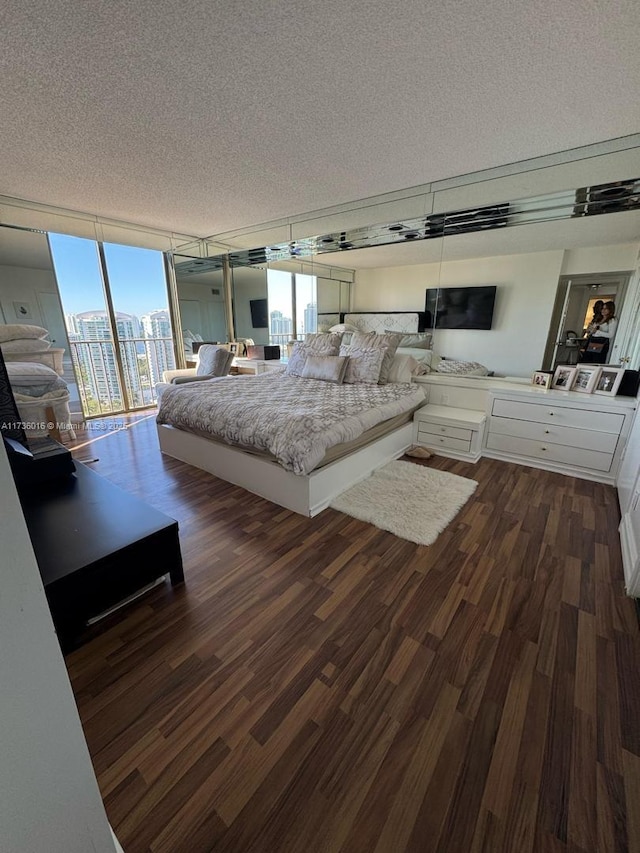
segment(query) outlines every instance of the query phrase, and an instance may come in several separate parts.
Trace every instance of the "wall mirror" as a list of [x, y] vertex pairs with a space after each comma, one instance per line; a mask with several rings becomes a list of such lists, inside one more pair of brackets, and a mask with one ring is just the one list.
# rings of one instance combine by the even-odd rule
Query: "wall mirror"
[[[591, 298], [598, 291], [615, 297], [618, 326], [606, 361], [640, 368], [640, 327], [638, 265], [640, 231], [640, 148], [599, 157], [437, 192], [423, 202], [432, 213], [415, 218], [298, 240], [293, 246], [296, 251], [319, 251], [312, 259], [325, 265], [354, 269], [354, 281], [349, 290], [351, 311], [424, 310], [427, 288], [497, 287], [491, 331], [471, 328], [434, 329], [434, 350], [447, 358], [480, 362], [495, 374], [530, 377], [534, 370], [549, 369], [578, 357], [566, 347], [567, 338], [582, 338]], [[394, 231], [394, 243], [387, 243], [383, 230]], [[343, 250], [327, 251], [327, 246], [344, 246]], [[519, 195], [525, 186], [531, 195]], [[287, 243], [276, 247], [284, 252]]]
[[193, 342], [225, 342], [230, 338], [226, 313], [224, 277], [221, 260], [202, 258], [195, 254], [174, 254], [173, 258], [176, 286], [181, 322], [181, 334], [186, 360], [193, 359]]

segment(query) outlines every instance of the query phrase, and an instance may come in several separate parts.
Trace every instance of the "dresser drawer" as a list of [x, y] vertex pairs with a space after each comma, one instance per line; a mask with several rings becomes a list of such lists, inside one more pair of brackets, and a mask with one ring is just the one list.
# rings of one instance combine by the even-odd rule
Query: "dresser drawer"
[[418, 432], [418, 439], [420, 443], [428, 447], [437, 448], [445, 448], [462, 452], [469, 452], [471, 448], [471, 439], [466, 440], [445, 435], [441, 435], [430, 433], [426, 433], [419, 429]]
[[614, 454], [585, 449], [531, 439], [501, 434], [490, 431], [487, 437], [487, 448], [506, 453], [574, 466], [595, 471], [609, 472]]
[[489, 429], [491, 433], [535, 440], [542, 443], [550, 443], [587, 450], [614, 454], [619, 438], [618, 433], [600, 432], [588, 429], [579, 429], [554, 423], [541, 423], [519, 420], [511, 418], [491, 417]]
[[575, 409], [567, 407], [557, 406], [552, 403], [546, 404], [522, 402], [503, 399], [494, 399], [491, 414], [502, 417], [539, 423], [552, 424], [613, 433], [619, 436], [624, 420], [624, 415], [610, 412], [594, 411], [588, 408], [584, 409]]
[[470, 442], [473, 434], [472, 430], [468, 429], [419, 420], [418, 425], [419, 435], [427, 437], [435, 435], [438, 436], [445, 436]]

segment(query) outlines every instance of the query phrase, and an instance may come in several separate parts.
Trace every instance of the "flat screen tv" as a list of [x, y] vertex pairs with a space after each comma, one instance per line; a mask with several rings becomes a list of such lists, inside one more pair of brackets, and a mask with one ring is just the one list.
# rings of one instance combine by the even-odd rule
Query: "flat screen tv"
[[268, 304], [266, 298], [250, 300], [250, 306], [252, 325], [253, 328], [268, 328]]
[[427, 289], [425, 310], [427, 315], [426, 324], [427, 328], [444, 329], [478, 329], [487, 330], [491, 329], [495, 302], [496, 286], [478, 286], [476, 287], [448, 287]]

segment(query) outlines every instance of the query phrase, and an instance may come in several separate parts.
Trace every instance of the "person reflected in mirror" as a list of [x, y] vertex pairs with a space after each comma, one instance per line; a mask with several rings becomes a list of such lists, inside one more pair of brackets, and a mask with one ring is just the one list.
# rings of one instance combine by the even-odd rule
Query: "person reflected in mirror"
[[[590, 332], [584, 349], [580, 355], [580, 362], [606, 364], [611, 343], [616, 333], [617, 321], [615, 314], [615, 303], [607, 300], [602, 307], [599, 321], [590, 324]], [[594, 315], [596, 306], [594, 304]]]
[[602, 309], [604, 305], [604, 300], [597, 300], [593, 306], [593, 315], [589, 324], [586, 330], [586, 336], [592, 334], [598, 324], [602, 322]]

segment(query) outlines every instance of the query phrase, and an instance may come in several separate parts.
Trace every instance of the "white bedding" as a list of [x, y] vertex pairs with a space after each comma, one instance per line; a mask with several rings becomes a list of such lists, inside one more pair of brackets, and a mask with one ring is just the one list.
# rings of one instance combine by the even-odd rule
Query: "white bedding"
[[298, 474], [307, 474], [321, 461], [329, 448], [355, 439], [368, 429], [399, 414], [411, 411], [425, 402], [425, 392], [421, 386], [408, 383], [391, 383], [384, 385], [359, 384], [337, 385], [332, 383], [286, 375], [283, 371], [254, 376], [243, 376], [167, 387], [160, 398], [158, 424], [168, 424], [187, 431], [210, 434], [229, 443], [271, 453], [284, 468]]

